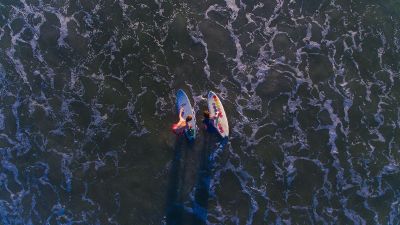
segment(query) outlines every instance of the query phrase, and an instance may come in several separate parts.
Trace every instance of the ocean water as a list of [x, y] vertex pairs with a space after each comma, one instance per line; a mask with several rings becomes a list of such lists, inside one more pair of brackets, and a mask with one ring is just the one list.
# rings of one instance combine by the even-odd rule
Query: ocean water
[[[0, 225], [36, 224], [185, 224], [400, 224], [400, 4], [398, 0], [266, 0], [262, 1], [242, 0], [172, 1], [160, 0], [0, 0]], [[197, 112], [199, 135], [193, 145], [175, 136], [169, 129], [176, 120], [175, 93], [180, 87], [187, 92]], [[230, 122], [230, 138], [225, 140], [200, 130], [202, 111], [207, 108], [206, 99], [209, 89], [220, 95]]]

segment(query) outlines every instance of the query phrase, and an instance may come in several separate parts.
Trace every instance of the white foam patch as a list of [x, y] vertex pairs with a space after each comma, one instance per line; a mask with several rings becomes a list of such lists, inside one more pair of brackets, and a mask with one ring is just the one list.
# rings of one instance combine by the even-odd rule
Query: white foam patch
[[203, 59], [204, 65], [203, 70], [206, 75], [208, 80], [210, 79], [210, 67], [208, 63], [208, 50], [207, 43], [204, 41], [203, 36], [198, 26], [191, 25], [189, 22], [186, 29], [189, 30], [189, 34], [192, 39], [195, 43], [200, 43], [204, 48], [205, 52], [205, 56], [204, 61]]
[[[60, 27], [59, 29], [60, 35], [57, 41], [59, 46], [61, 47], [65, 47], [69, 45], [64, 41], [68, 34], [68, 23], [72, 20], [74, 20], [74, 17], [72, 16], [65, 16], [60, 13], [57, 13], [56, 15], [60, 23]], [[78, 22], [77, 23], [78, 25]]]

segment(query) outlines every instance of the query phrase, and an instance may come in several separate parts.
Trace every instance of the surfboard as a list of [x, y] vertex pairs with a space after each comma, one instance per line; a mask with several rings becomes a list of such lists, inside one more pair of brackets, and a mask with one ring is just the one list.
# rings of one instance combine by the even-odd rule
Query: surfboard
[[181, 89], [180, 88], [177, 92], [176, 96], [177, 112], [179, 113], [181, 107], [183, 107], [183, 113], [182, 117], [185, 118], [189, 115], [192, 115], [192, 119], [189, 123], [192, 128], [189, 132], [188, 128], [185, 132], [185, 136], [189, 141], [193, 141], [196, 137], [196, 122], [195, 113], [193, 109], [189, 99], [186, 93]]
[[210, 114], [211, 117], [214, 117], [216, 114], [216, 112], [219, 112], [219, 116], [218, 118], [214, 120], [214, 125], [218, 132], [222, 137], [228, 137], [229, 135], [229, 126], [226, 114], [223, 106], [219, 98], [214, 92], [210, 91], [208, 94], [208, 107]]

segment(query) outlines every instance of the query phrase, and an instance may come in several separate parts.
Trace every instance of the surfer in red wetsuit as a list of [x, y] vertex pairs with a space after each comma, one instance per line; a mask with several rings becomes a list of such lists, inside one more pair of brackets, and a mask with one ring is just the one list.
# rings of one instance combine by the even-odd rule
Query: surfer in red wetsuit
[[181, 108], [180, 107], [179, 116], [179, 121], [172, 126], [172, 130], [175, 134], [180, 135], [184, 133], [187, 129], [191, 129], [191, 125], [188, 123], [192, 120], [192, 116], [190, 115], [187, 116], [186, 119], [182, 117], [183, 111], [185, 109]]

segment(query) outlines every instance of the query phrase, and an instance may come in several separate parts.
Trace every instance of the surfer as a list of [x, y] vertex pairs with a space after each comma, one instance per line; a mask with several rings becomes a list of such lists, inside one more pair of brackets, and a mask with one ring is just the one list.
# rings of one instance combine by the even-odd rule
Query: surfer
[[182, 107], [181, 106], [179, 113], [179, 121], [172, 126], [172, 130], [176, 135], [180, 135], [184, 133], [184, 132], [188, 130], [190, 131], [192, 128], [190, 124], [188, 123], [192, 120], [192, 116], [190, 115], [187, 116], [186, 119], [182, 117], [183, 112], [184, 108]]
[[211, 113], [207, 110], [203, 111], [203, 113], [204, 118], [203, 120], [204, 128], [205, 130], [211, 133], [213, 133], [217, 131], [214, 125], [216, 120], [220, 117], [219, 116], [220, 112], [218, 111], [217, 110], [216, 115], [211, 117], [210, 114]]

